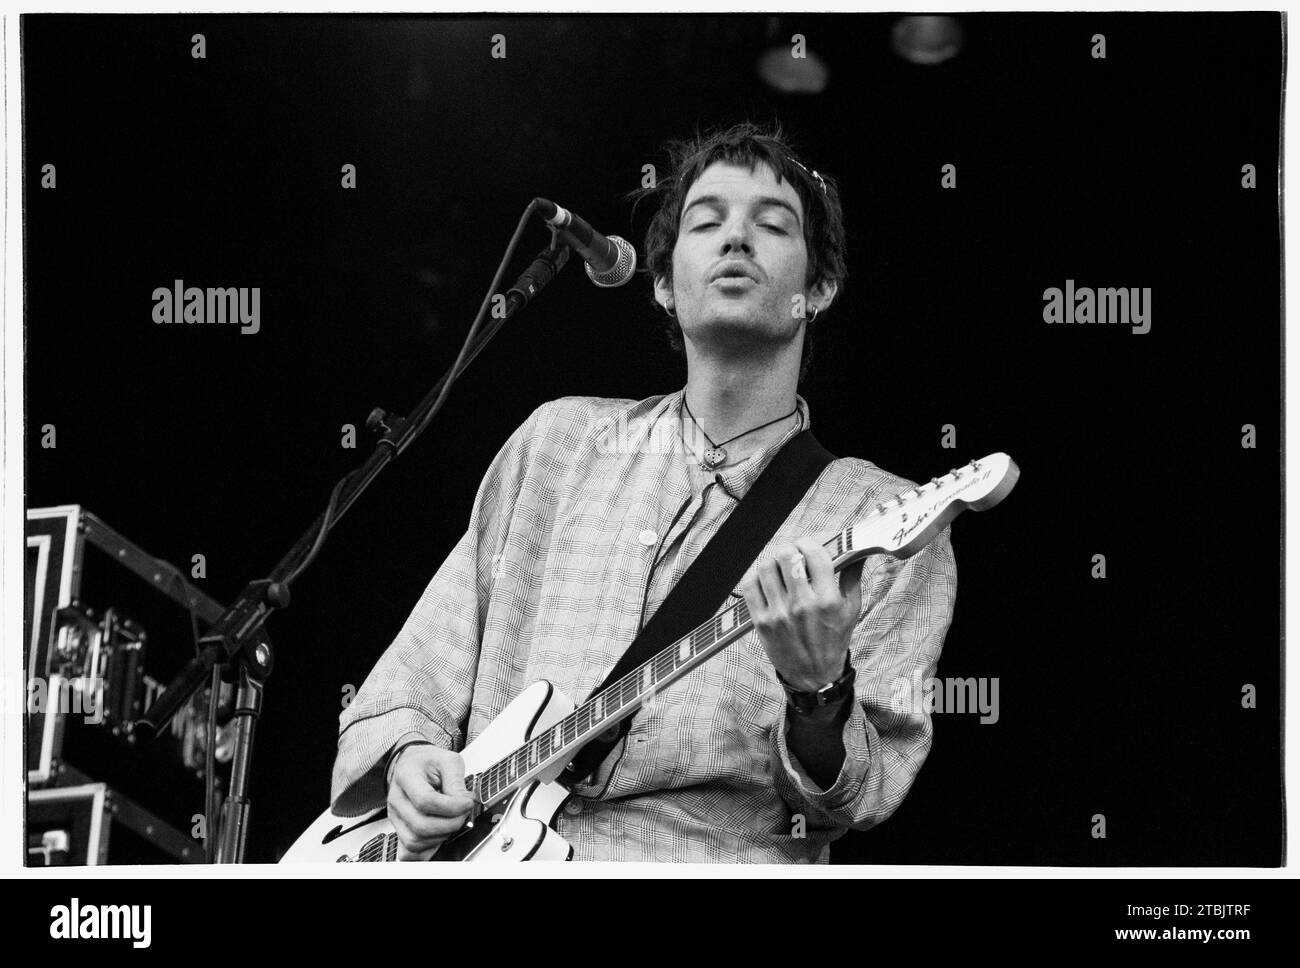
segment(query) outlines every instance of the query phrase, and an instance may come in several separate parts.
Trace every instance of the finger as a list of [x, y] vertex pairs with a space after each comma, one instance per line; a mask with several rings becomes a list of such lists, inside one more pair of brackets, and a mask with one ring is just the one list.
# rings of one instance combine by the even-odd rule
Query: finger
[[764, 601], [765, 609], [770, 610], [778, 607], [787, 600], [786, 590], [778, 566], [774, 560], [763, 564], [756, 572], [757, 579]]
[[825, 596], [831, 595], [836, 587], [834, 566], [829, 551], [814, 538], [804, 537], [796, 540], [795, 546], [803, 556], [809, 584], [816, 593]]
[[394, 790], [401, 793], [403, 802], [409, 803], [417, 812], [429, 816], [451, 817], [464, 815], [472, 808], [474, 801], [467, 792], [459, 794], [447, 794], [440, 789], [441, 777], [437, 768], [429, 760], [408, 764], [399, 763], [392, 786]]
[[793, 584], [787, 587], [803, 586], [802, 584], [809, 581], [809, 576], [807, 568], [807, 561], [804, 555], [801, 553], [795, 555], [790, 559], [789, 572], [789, 576]]
[[395, 793], [389, 798], [388, 816], [397, 834], [400, 847], [413, 854], [435, 848], [440, 842], [431, 841], [416, 833], [412, 828], [410, 820], [413, 814], [409, 803], [401, 803]]
[[839, 580], [841, 592], [853, 605], [856, 612], [860, 613], [862, 605], [862, 589], [861, 584], [862, 570], [866, 559], [862, 559], [839, 572]]
[[803, 556], [801, 550], [793, 542], [786, 542], [774, 547], [771, 559], [766, 564], [780, 579], [783, 589], [789, 592], [795, 592], [807, 579], [806, 564], [801, 561]]
[[395, 785], [409, 804], [422, 815], [430, 817], [465, 817], [472, 808], [474, 801], [467, 792], [453, 795], [444, 793], [435, 788], [425, 776], [411, 782], [408, 776], [399, 778], [399, 782]]
[[453, 815], [431, 814], [425, 812], [401, 791], [397, 790], [390, 799], [390, 813], [394, 813], [403, 823], [407, 829], [410, 845], [415, 849], [435, 846], [464, 827], [465, 813]]
[[789, 550], [776, 559], [782, 580], [789, 597], [793, 601], [808, 599], [813, 591], [809, 578], [805, 556], [793, 545]]
[[397, 833], [399, 844], [399, 859], [402, 859], [402, 852], [411, 852], [410, 845], [413, 839], [408, 827], [398, 814], [395, 808], [390, 805], [388, 812], [388, 818]]
[[435, 847], [463, 829], [465, 825], [463, 819], [447, 818], [431, 818], [416, 814], [405, 814], [404, 818], [413, 836], [413, 846], [420, 848]]
[[433, 779], [437, 780], [437, 787], [448, 795], [460, 795], [469, 796], [465, 783], [465, 775], [463, 757], [451, 751], [440, 750], [431, 758], [430, 763], [435, 770], [437, 774]]
[[461, 816], [472, 810], [475, 800], [465, 787], [463, 759], [455, 751], [427, 748], [409, 755], [409, 762], [399, 762], [395, 775], [395, 783], [420, 812], [436, 816]]

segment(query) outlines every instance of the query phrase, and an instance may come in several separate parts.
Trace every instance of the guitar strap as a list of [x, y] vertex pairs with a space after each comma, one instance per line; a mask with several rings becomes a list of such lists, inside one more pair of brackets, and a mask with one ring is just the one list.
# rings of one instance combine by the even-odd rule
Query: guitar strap
[[[794, 436], [770, 461], [649, 620], [608, 675], [591, 694], [597, 694], [670, 645], [687, 635], [715, 614], [778, 529], [834, 457], [807, 429]], [[579, 752], [561, 780], [571, 785], [591, 775], [630, 728], [631, 715], [621, 722], [617, 736], [595, 739]]]

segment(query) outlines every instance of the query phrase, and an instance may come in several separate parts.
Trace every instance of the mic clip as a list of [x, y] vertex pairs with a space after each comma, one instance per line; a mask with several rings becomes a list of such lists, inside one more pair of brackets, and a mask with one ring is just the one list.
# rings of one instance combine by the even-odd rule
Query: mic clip
[[527, 304], [555, 277], [568, 261], [570, 253], [570, 247], [559, 243], [556, 230], [552, 228], [552, 243], [537, 255], [532, 263], [518, 278], [514, 284], [506, 293], [507, 315]]

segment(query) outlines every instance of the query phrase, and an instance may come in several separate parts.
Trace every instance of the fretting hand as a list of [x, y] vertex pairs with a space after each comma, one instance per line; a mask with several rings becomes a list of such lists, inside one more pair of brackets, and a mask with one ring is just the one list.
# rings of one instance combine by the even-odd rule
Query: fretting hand
[[773, 557], [750, 570], [741, 585], [755, 628], [773, 666], [793, 689], [812, 692], [839, 678], [843, 672], [853, 630], [861, 611], [860, 561], [837, 575], [829, 551], [813, 538], [802, 538], [777, 548]]

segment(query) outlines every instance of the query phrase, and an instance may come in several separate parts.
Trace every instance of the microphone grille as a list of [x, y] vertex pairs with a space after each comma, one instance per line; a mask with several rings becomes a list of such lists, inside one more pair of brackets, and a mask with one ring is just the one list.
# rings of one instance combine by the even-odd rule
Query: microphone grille
[[590, 263], [585, 264], [586, 271], [593, 284], [603, 288], [615, 288], [625, 284], [633, 277], [637, 258], [635, 248], [623, 238], [611, 235], [607, 237], [618, 251], [618, 259], [611, 268], [603, 272], [597, 273], [592, 270]]

